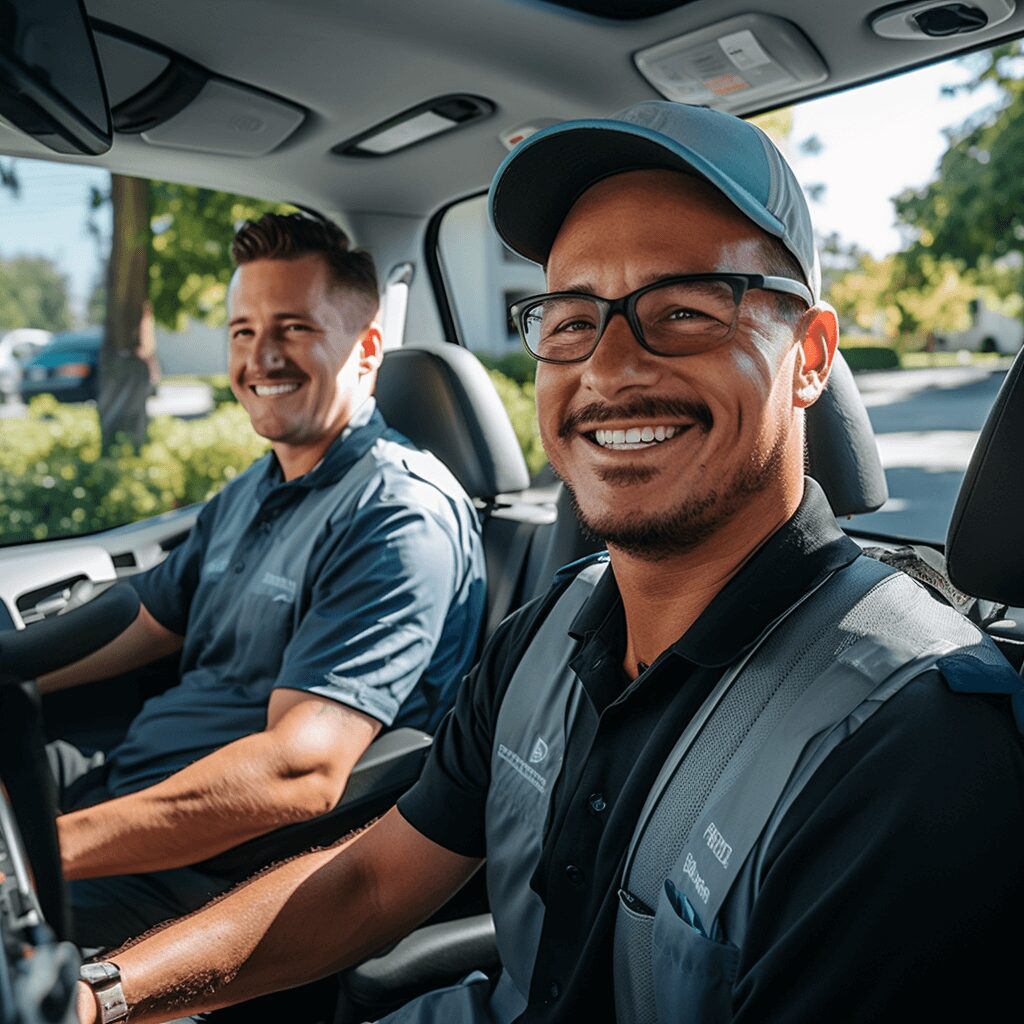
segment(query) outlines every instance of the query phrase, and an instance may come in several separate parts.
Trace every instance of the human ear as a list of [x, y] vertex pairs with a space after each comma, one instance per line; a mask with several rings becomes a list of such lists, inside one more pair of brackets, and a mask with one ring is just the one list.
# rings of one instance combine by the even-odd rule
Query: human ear
[[360, 376], [375, 373], [381, 365], [383, 354], [383, 343], [380, 325], [374, 319], [360, 337], [357, 343], [359, 354], [359, 370]]
[[793, 385], [794, 407], [807, 408], [815, 403], [825, 388], [838, 343], [838, 322], [834, 309], [826, 303], [821, 302], [806, 311], [796, 328], [797, 347]]

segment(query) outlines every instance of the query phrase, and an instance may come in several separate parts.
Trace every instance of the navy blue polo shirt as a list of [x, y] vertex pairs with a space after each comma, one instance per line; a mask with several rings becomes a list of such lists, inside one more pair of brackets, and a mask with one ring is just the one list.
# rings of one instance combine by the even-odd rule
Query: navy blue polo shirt
[[152, 785], [225, 744], [265, 728], [269, 696], [276, 687], [307, 691], [359, 710], [390, 726], [413, 726], [432, 732], [454, 698], [457, 685], [474, 660], [485, 606], [484, 559], [476, 510], [455, 479], [439, 461], [387, 427], [371, 399], [329, 449], [321, 463], [306, 475], [285, 483], [275, 455], [265, 456], [207, 503], [189, 537], [158, 566], [131, 579], [145, 607], [164, 627], [184, 637], [179, 684], [147, 702], [110, 758], [109, 790], [116, 796]]

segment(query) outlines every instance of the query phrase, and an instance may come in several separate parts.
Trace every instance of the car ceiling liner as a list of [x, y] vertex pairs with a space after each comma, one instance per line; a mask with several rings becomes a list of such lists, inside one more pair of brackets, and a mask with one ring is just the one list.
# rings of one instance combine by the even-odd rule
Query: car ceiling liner
[[270, 153], [286, 141], [305, 120], [306, 109], [284, 99], [215, 74], [195, 62], [143, 38], [102, 21], [92, 21], [110, 101], [113, 124], [117, 133], [137, 135], [152, 146], [239, 157], [258, 157]]

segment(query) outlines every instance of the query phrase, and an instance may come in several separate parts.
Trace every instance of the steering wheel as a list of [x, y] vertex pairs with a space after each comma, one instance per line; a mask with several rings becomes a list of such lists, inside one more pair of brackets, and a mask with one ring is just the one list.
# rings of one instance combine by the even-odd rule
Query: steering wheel
[[38, 689], [33, 682], [16, 681], [0, 676], [0, 779], [6, 791], [4, 802], [0, 807], [0, 835], [8, 849], [21, 900], [32, 899], [41, 922], [45, 920], [59, 937], [66, 937], [70, 929], [70, 916], [61, 867], [55, 820], [57, 814], [56, 789], [46, 756]]
[[70, 1024], [77, 1020], [74, 1001], [80, 956], [76, 947], [68, 942], [57, 942], [44, 921], [36, 889], [14, 814], [5, 789], [0, 785], [0, 959], [0, 1024]]
[[47, 760], [39, 691], [32, 679], [83, 657], [105, 645], [129, 626], [139, 612], [139, 599], [133, 588], [124, 583], [115, 585], [66, 617], [54, 617], [21, 630], [0, 631], [0, 779], [6, 790], [35, 882], [35, 889], [43, 917], [60, 938], [69, 936], [70, 916], [62, 872], [55, 821], [57, 814], [56, 786]]

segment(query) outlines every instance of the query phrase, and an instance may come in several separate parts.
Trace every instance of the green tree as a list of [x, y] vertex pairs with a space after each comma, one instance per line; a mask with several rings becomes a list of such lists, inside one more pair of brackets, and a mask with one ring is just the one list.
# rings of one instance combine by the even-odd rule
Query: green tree
[[[949, 132], [949, 147], [940, 162], [936, 179], [921, 189], [905, 191], [893, 201], [898, 218], [910, 228], [915, 239], [902, 259], [912, 280], [926, 273], [925, 258], [956, 260], [962, 268], [976, 268], [983, 279], [987, 275], [1000, 279], [999, 267], [990, 275], [993, 265], [1019, 269], [1024, 248], [1024, 177], [1021, 173], [1021, 159], [1024, 152], [1024, 54], [1020, 43], [1012, 43], [966, 59], [973, 67], [972, 79], [962, 88], [973, 90], [989, 83], [997, 88], [1001, 99], [967, 123]], [[1021, 274], [1004, 279], [1005, 287], [1019, 289]]]
[[224, 323], [224, 301], [232, 270], [230, 244], [238, 223], [270, 211], [290, 211], [293, 207], [196, 187], [113, 175], [110, 193], [93, 192], [92, 211], [111, 202], [113, 218], [109, 263], [104, 285], [90, 300], [90, 310], [105, 306], [104, 362], [99, 401], [104, 447], [128, 440], [136, 447], [145, 439], [145, 405], [147, 390], [137, 354], [143, 305], [148, 299], [157, 322], [173, 330], [181, 330], [189, 319], [215, 324]]
[[53, 331], [65, 330], [70, 326], [67, 281], [52, 261], [44, 257], [23, 256], [0, 260], [0, 332], [19, 327], [33, 327]]
[[150, 185], [152, 239], [149, 268], [149, 294], [157, 321], [170, 329], [182, 329], [189, 318], [216, 325], [225, 322], [225, 296], [233, 267], [230, 255], [231, 240], [242, 220], [257, 218], [266, 212], [294, 212], [295, 207], [186, 185], [153, 181]]

